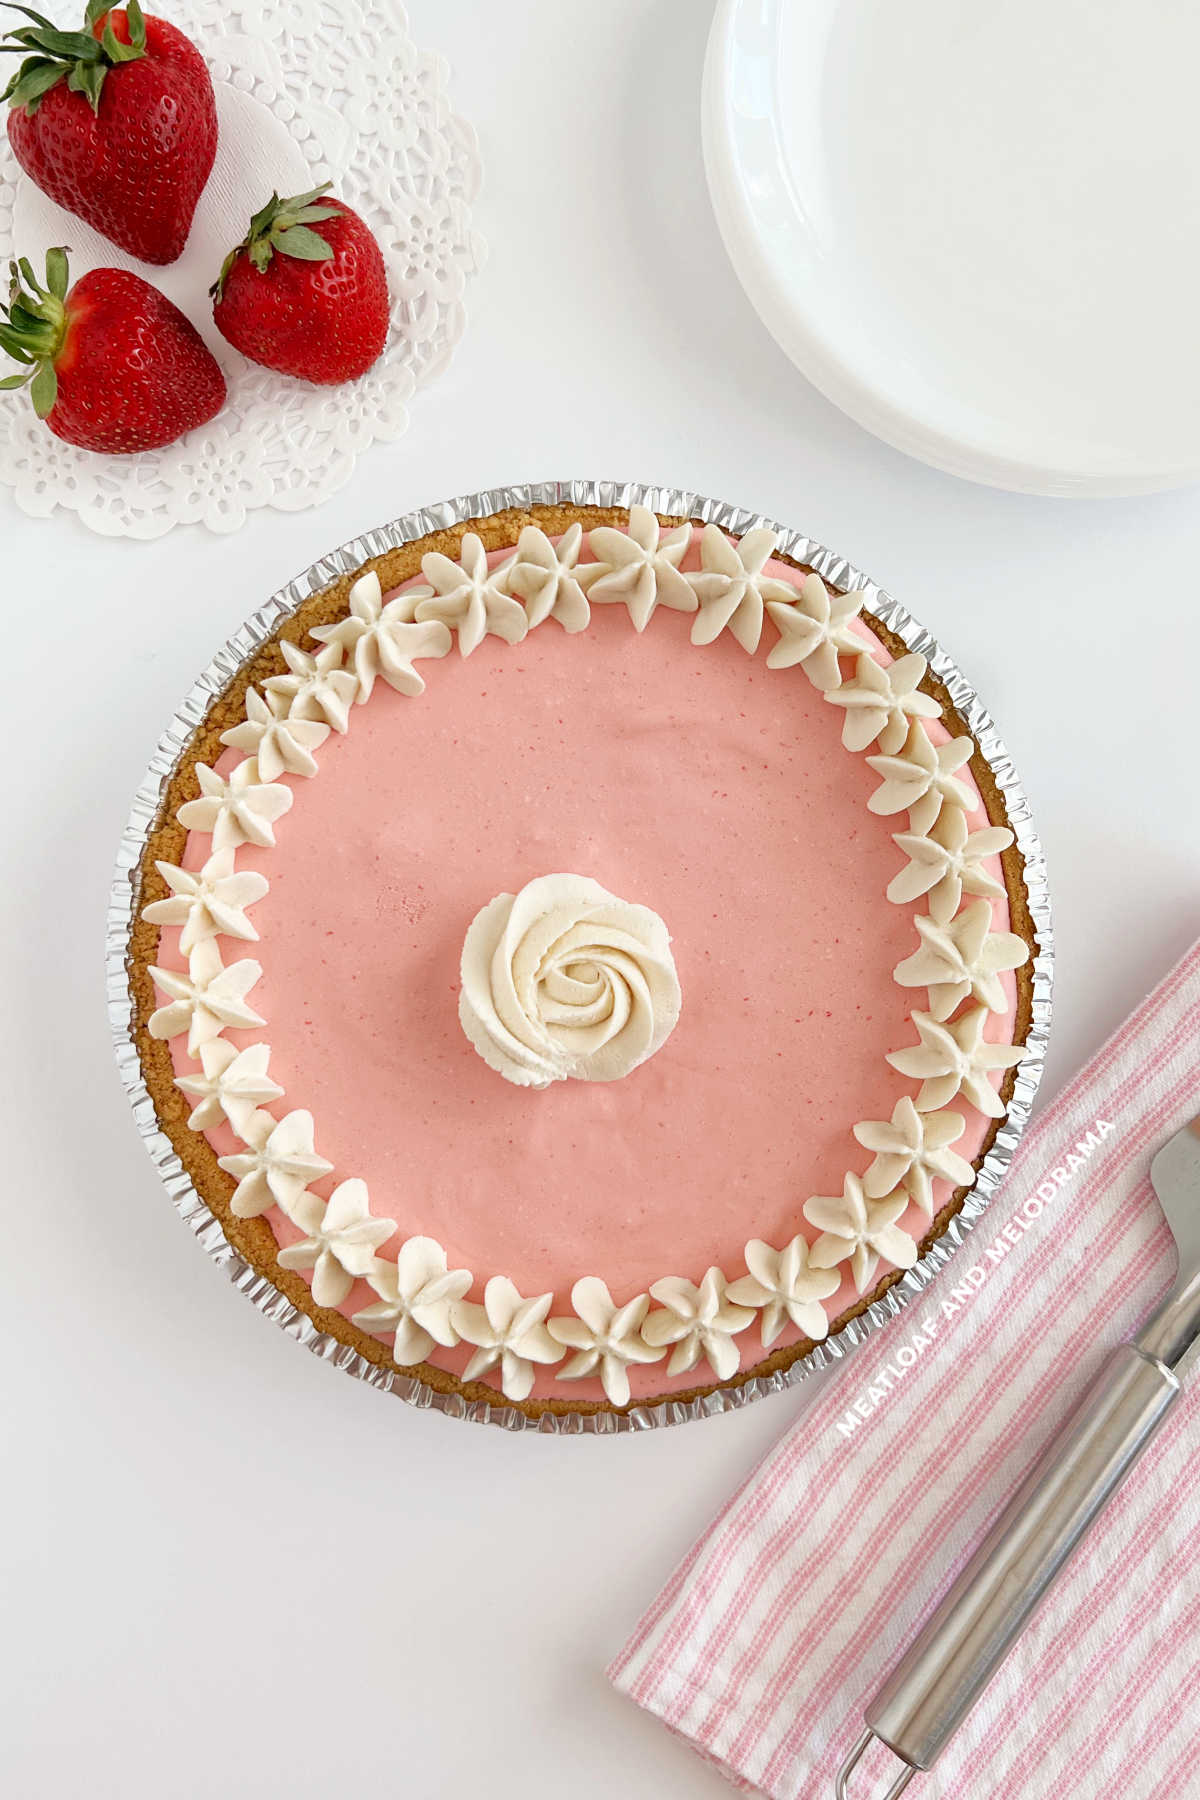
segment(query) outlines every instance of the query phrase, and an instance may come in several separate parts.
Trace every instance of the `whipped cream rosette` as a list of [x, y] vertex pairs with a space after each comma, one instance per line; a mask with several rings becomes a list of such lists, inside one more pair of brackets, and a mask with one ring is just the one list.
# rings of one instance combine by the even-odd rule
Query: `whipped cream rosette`
[[518, 895], [500, 894], [476, 914], [463, 945], [459, 1015], [467, 1037], [489, 1066], [518, 1086], [544, 1087], [559, 1080], [617, 1081], [662, 1047], [680, 1016], [681, 994], [665, 924], [651, 909], [618, 899], [588, 877], [552, 873], [529, 882]]

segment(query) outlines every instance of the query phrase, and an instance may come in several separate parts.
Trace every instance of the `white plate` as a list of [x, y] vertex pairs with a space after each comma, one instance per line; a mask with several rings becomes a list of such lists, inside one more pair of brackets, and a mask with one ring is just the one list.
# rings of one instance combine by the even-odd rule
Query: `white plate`
[[783, 349], [821, 391], [875, 435], [941, 469], [999, 486], [1051, 495], [1144, 493], [1200, 479], [1200, 145], [1193, 92], [1200, 59], [1200, 9], [1179, 0], [1015, 0], [998, 7], [943, 0], [719, 0], [704, 75], [704, 147], [709, 186], [725, 245], [750, 299]]

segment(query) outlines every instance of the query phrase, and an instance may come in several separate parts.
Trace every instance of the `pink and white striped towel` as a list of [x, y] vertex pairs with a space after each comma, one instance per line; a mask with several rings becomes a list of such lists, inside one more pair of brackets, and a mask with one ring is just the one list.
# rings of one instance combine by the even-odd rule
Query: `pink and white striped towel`
[[[1200, 1109], [1200, 943], [1028, 1131], [1001, 1194], [931, 1288], [833, 1375], [680, 1566], [608, 1672], [619, 1689], [664, 1720], [743, 1790], [781, 1800], [829, 1800], [835, 1772], [861, 1731], [864, 1704], [1108, 1349], [1133, 1331], [1172, 1277], [1173, 1247], [1148, 1181], [1149, 1158], [1166, 1137]], [[1182, 1800], [1200, 1790], [1200, 1374], [938, 1765], [913, 1783], [922, 1800]], [[854, 1776], [854, 1794], [879, 1795], [900, 1766], [877, 1746]]]

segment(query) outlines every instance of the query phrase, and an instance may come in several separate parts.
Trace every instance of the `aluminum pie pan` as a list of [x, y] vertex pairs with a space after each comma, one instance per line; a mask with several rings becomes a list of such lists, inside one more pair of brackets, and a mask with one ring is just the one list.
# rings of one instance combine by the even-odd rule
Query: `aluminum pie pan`
[[[140, 1135], [180, 1216], [219, 1268], [260, 1311], [314, 1354], [407, 1404], [513, 1430], [563, 1435], [604, 1435], [649, 1429], [725, 1413], [795, 1385], [817, 1370], [841, 1363], [857, 1346], [916, 1301], [974, 1229], [1004, 1178], [1029, 1118], [1044, 1066], [1052, 1011], [1053, 929], [1045, 861], [1026, 793], [988, 711], [963, 673], [928, 630], [869, 576], [815, 540], [762, 514], [686, 491], [629, 482], [574, 480], [489, 489], [416, 510], [341, 544], [278, 590], [239, 627], [189, 689], [159, 740], [121, 836], [107, 915], [106, 970], [108, 1009], [118, 1069]], [[547, 1412], [535, 1418], [504, 1402], [471, 1401], [373, 1363], [320, 1328], [231, 1246], [159, 1124], [135, 1043], [127, 944], [138, 913], [138, 870], [174, 771], [209, 708], [246, 659], [304, 602], [368, 560], [433, 532], [509, 509], [561, 505], [627, 508], [637, 503], [658, 513], [714, 523], [737, 537], [761, 525], [777, 531], [781, 552], [815, 569], [832, 587], [865, 591], [865, 609], [929, 662], [930, 670], [945, 686], [1000, 789], [1023, 862], [1027, 901], [1038, 945], [1031, 967], [1031, 1022], [1007, 1113], [959, 1211], [917, 1263], [864, 1311], [783, 1369], [687, 1401], [667, 1399], [626, 1412]]]

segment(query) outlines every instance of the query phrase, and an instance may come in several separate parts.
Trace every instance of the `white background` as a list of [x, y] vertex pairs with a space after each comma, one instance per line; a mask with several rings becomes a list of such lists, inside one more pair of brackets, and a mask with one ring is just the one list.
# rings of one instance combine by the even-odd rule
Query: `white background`
[[261, 512], [231, 539], [179, 531], [149, 546], [97, 540], [65, 516], [34, 523], [0, 495], [7, 653], [1, 1089], [6, 1120], [0, 1286], [6, 1353], [0, 1515], [0, 1787], [25, 1799], [347, 1794], [653, 1800], [728, 1791], [691, 1753], [609, 1691], [601, 1671], [680, 1554], [803, 1402], [798, 1393], [707, 1424], [613, 1441], [521, 1439], [412, 1412], [306, 1356], [221, 1280], [176, 1217], [133, 1130], [111, 1063], [101, 985], [103, 919], [117, 834], [162, 725], [193, 677], [247, 611], [327, 548], [417, 504], [498, 483], [580, 474], [690, 486], [791, 521], [870, 571], [927, 622], [979, 685], [1024, 773], [1050, 859], [1059, 935], [1058, 1027], [1046, 1092], [1063, 1083], [1200, 927], [1200, 848], [1194, 796], [1200, 495], [1090, 504], [1017, 498], [957, 483], [876, 444], [822, 401], [774, 348], [730, 275], [708, 208], [698, 142], [698, 90], [708, 10], [699, 0], [538, 0], [501, 8], [475, 0], [412, 0], [413, 36], [450, 54], [456, 104], [480, 127], [487, 181], [476, 219], [492, 245], [467, 336], [448, 375], [417, 398], [410, 435], [364, 458], [347, 492], [298, 518]]

